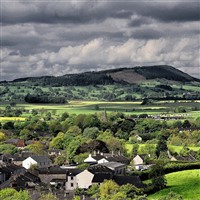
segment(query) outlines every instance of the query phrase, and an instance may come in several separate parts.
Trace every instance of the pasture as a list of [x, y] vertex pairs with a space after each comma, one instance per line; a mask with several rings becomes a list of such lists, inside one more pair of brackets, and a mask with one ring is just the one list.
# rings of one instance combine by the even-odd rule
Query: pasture
[[166, 175], [167, 183], [167, 188], [164, 189], [159, 191], [152, 195], [148, 196], [148, 199], [151, 200], [157, 200], [161, 197], [166, 195], [171, 192], [174, 192], [180, 195], [182, 195], [184, 200], [189, 200], [193, 199], [196, 200], [200, 200], [200, 170], [186, 170], [184, 171], [177, 172], [171, 173]]
[[[146, 146], [148, 150], [148, 146], [151, 147], [153, 146], [154, 150], [156, 148], [156, 144], [139, 144], [139, 146], [138, 153], [141, 154], [143, 153], [142, 150], [144, 146]], [[176, 152], [179, 154], [183, 147], [183, 146], [168, 145], [169, 150], [171, 147], [175, 153]], [[131, 153], [132, 149], [132, 146], [134, 145], [127, 143], [126, 143], [125, 147], [128, 153]], [[195, 147], [191, 146], [193, 147], [187, 147], [190, 149], [194, 151], [196, 151], [200, 150], [200, 147]]]
[[[200, 111], [198, 110], [194, 111], [193, 112], [192, 107], [200, 107], [200, 102], [179, 102], [167, 101], [169, 102], [163, 101], [157, 102], [147, 105], [141, 105], [140, 101], [131, 102], [131, 101], [127, 102], [127, 101], [114, 102], [102, 101], [87, 101], [76, 100], [72, 101], [68, 101], [70, 102], [67, 104], [30, 104], [26, 103], [22, 104], [18, 104], [14, 107], [17, 108], [22, 108], [26, 110], [34, 110], [32, 109], [47, 111], [56, 111], [57, 114], [60, 114], [64, 112], [68, 112], [70, 114], [81, 114], [85, 113], [87, 114], [91, 114], [104, 111], [106, 109], [107, 112], [122, 112], [126, 114], [133, 115], [147, 114], [151, 115], [160, 114], [170, 114], [175, 116], [179, 114], [180, 113], [175, 113], [174, 114], [173, 109], [178, 107], [180, 106], [184, 107], [187, 111], [187, 113], [181, 113], [187, 118], [196, 118], [200, 115]], [[0, 109], [5, 109], [5, 108], [7, 104], [1, 104]]]

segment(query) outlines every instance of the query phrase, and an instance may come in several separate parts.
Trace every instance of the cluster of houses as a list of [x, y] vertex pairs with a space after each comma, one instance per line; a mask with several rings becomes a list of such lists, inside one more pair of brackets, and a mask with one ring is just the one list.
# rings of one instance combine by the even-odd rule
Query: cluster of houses
[[[129, 183], [134, 185], [139, 188], [143, 188], [144, 186], [139, 176], [130, 175], [127, 168], [131, 161], [123, 155], [118, 152], [117, 154], [113, 153], [99, 153], [101, 152], [91, 154], [83, 161], [90, 166], [83, 170], [79, 169], [76, 165], [58, 166], [53, 165], [51, 158], [53, 156], [55, 157], [61, 154], [60, 150], [52, 150], [48, 151], [48, 155], [33, 155], [32, 153], [25, 151], [21, 149], [21, 153], [13, 155], [4, 154], [0, 154], [0, 189], [11, 187], [13, 188], [30, 190], [34, 191], [36, 188], [45, 186], [53, 190], [53, 189], [62, 191], [62, 193], [66, 195], [71, 193], [77, 188], [88, 189], [91, 185], [96, 184], [100, 184], [106, 180], [114, 180], [117, 184], [122, 185]], [[151, 155], [137, 155], [133, 158], [132, 162], [137, 170], [146, 170], [153, 165], [145, 165], [145, 159]], [[176, 160], [186, 161], [187, 157], [177, 156], [177, 157], [169, 155], [171, 161]], [[19, 149], [24, 146], [24, 142], [20, 140], [13, 140]], [[189, 157], [189, 161], [195, 161], [193, 157]]]
[[[84, 160], [84, 163], [87, 163], [89, 167], [84, 170], [79, 169], [76, 165], [61, 166], [57, 166], [53, 165], [51, 159], [47, 156], [38, 156], [30, 154], [29, 157], [27, 151], [18, 155], [0, 155], [0, 189], [8, 187], [13, 187], [19, 189], [35, 188], [37, 186], [44, 184], [50, 185], [50, 186], [64, 189], [66, 193], [70, 192], [77, 188], [87, 189], [93, 184], [101, 184], [104, 180], [108, 180], [112, 179], [120, 185], [128, 183], [134, 184], [135, 186], [140, 188], [144, 186], [138, 176], [133, 176], [127, 175], [126, 170], [129, 163], [128, 159], [122, 155], [105, 153], [105, 154], [102, 153], [90, 155]], [[35, 165], [38, 168], [34, 168]]]

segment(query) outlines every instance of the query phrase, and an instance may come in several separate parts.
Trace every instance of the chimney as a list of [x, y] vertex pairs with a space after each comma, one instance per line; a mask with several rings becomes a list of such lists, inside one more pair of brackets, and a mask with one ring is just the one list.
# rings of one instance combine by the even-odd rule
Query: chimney
[[95, 156], [96, 156], [96, 152], [95, 149], [93, 153], [94, 155]]

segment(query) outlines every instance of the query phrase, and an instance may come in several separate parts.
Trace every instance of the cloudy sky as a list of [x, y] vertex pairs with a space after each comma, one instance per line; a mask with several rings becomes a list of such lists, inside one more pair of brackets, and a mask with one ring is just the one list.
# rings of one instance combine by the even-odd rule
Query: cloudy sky
[[50, 0], [1, 0], [1, 80], [12, 80], [16, 78], [30, 76], [53, 75], [57, 76], [69, 73], [75, 73], [92, 70], [99, 70], [111, 68], [130, 67], [145, 65], [149, 65], [166, 64], [171, 65], [200, 79], [200, 0], [170, 0], [148, 1], [140, 0], [136, 1], [124, 0]]

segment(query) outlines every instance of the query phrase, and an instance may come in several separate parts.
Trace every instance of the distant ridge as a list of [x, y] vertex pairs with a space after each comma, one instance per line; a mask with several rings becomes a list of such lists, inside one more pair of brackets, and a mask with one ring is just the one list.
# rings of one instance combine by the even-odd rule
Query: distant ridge
[[76, 74], [67, 74], [63, 76], [56, 77], [52, 76], [30, 77], [16, 79], [11, 82], [22, 82], [27, 81], [34, 82], [38, 81], [38, 84], [46, 85], [59, 86], [75, 86], [98, 85], [103, 85], [116, 83], [127, 84], [132, 84], [147, 80], [156, 79], [165, 79], [171, 81], [186, 82], [190, 82], [195, 81], [200, 82], [200, 79], [195, 78], [171, 66], [167, 65], [157, 65], [153, 66], [138, 66], [131, 68], [122, 68], [112, 69], [101, 71], [97, 71], [87, 72]]

